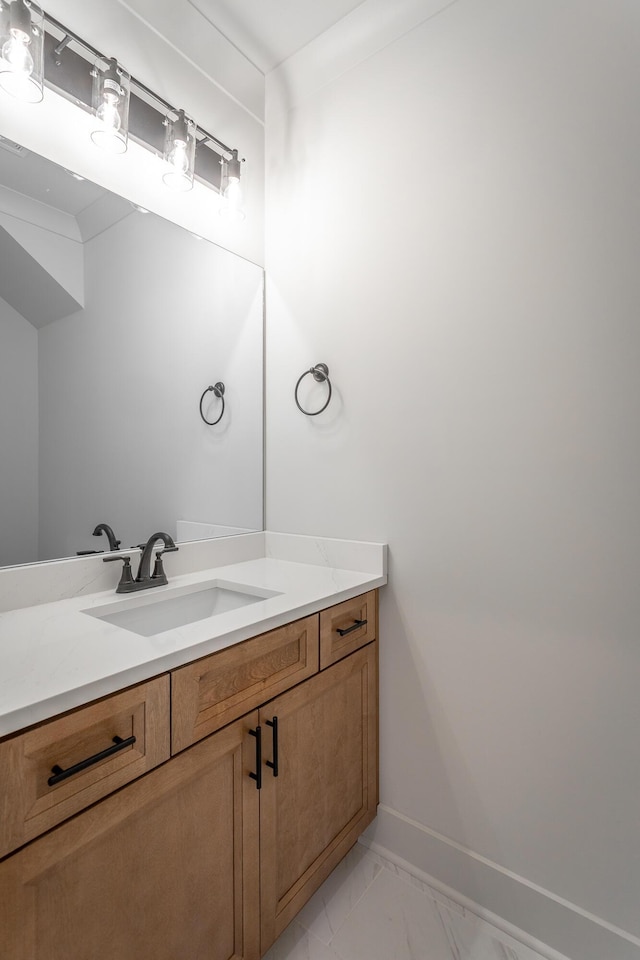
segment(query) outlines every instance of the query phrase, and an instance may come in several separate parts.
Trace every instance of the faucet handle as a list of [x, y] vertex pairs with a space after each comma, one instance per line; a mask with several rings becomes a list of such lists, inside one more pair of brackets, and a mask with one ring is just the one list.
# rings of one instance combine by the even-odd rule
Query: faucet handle
[[111, 556], [103, 558], [103, 562], [114, 562], [119, 560], [123, 562], [123, 567], [121, 577], [116, 589], [116, 593], [131, 592], [131, 586], [134, 582], [131, 566], [131, 558], [127, 555], [123, 556]]
[[163, 566], [161, 552], [156, 554], [154, 565], [154, 569], [152, 575], [152, 580], [156, 581], [160, 581], [163, 583], [167, 583], [165, 572]]
[[[176, 552], [179, 548], [175, 544], [172, 546], [162, 546], [156, 553], [156, 557], [166, 552]], [[135, 545], [132, 549], [138, 548], [136, 549], [144, 550], [147, 545], [148, 544], [143, 543]]]
[[154, 571], [153, 569], [152, 580], [163, 583], [167, 582], [165, 571], [164, 572], [162, 557], [165, 552], [178, 552], [178, 547], [174, 545], [172, 546], [165, 547], [156, 552], [155, 556]]

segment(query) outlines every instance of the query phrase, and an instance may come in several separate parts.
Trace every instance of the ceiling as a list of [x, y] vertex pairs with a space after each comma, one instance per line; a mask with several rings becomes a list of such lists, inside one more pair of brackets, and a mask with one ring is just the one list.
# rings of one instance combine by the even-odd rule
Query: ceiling
[[186, 0], [213, 25], [262, 72], [266, 74], [359, 6], [363, 0]]
[[0, 184], [16, 192], [53, 207], [75, 217], [91, 204], [106, 193], [104, 189], [86, 180], [77, 181], [71, 173], [19, 145], [0, 137]]
[[[0, 136], [0, 220], [7, 214], [35, 225], [49, 224], [46, 228], [54, 232], [62, 228], [62, 235], [85, 243], [123, 218], [143, 209], [88, 180], [76, 177], [72, 172], [5, 138]], [[50, 222], [45, 208], [34, 216], [34, 208], [20, 206], [22, 196], [74, 218], [75, 223], [61, 228], [59, 221]], [[8, 274], [7, 264], [0, 259], [4, 284]], [[6, 189], [17, 195], [7, 203]]]

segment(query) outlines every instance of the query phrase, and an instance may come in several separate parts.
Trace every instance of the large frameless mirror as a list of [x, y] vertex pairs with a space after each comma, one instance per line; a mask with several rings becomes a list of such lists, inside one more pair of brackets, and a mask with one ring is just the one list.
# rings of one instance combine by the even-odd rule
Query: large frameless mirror
[[[92, 535], [98, 523], [110, 524], [124, 549], [140, 543], [159, 528], [184, 541], [263, 529], [263, 269], [148, 212], [16, 145], [0, 140], [0, 566], [35, 562], [110, 549], [105, 535]], [[223, 383], [225, 392], [207, 389]]]

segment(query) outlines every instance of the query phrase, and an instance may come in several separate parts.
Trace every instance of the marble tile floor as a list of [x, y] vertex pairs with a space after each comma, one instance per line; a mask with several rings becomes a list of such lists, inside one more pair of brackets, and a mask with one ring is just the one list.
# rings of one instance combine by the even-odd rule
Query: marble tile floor
[[541, 956], [433, 889], [357, 843], [268, 952], [263, 960], [544, 960]]

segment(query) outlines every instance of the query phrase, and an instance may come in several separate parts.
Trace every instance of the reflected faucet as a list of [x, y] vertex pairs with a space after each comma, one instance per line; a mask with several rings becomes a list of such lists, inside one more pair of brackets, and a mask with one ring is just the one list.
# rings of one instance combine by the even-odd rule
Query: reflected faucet
[[103, 523], [99, 523], [95, 528], [93, 532], [93, 536], [99, 536], [103, 533], [106, 535], [109, 543], [109, 549], [112, 551], [116, 551], [120, 548], [121, 541], [116, 539], [113, 529], [107, 524]]
[[[145, 544], [140, 544], [139, 547], [142, 551], [137, 576], [133, 579], [130, 562], [130, 556], [103, 557], [103, 562], [112, 562], [120, 560], [124, 563], [120, 581], [116, 589], [116, 593], [131, 593], [167, 584], [167, 578], [163, 568], [162, 555], [166, 552], [176, 552], [178, 548], [171, 536], [163, 532], [157, 532], [152, 535]], [[153, 572], [151, 575], [151, 559], [154, 547], [158, 540], [164, 541], [164, 549], [157, 550]]]

